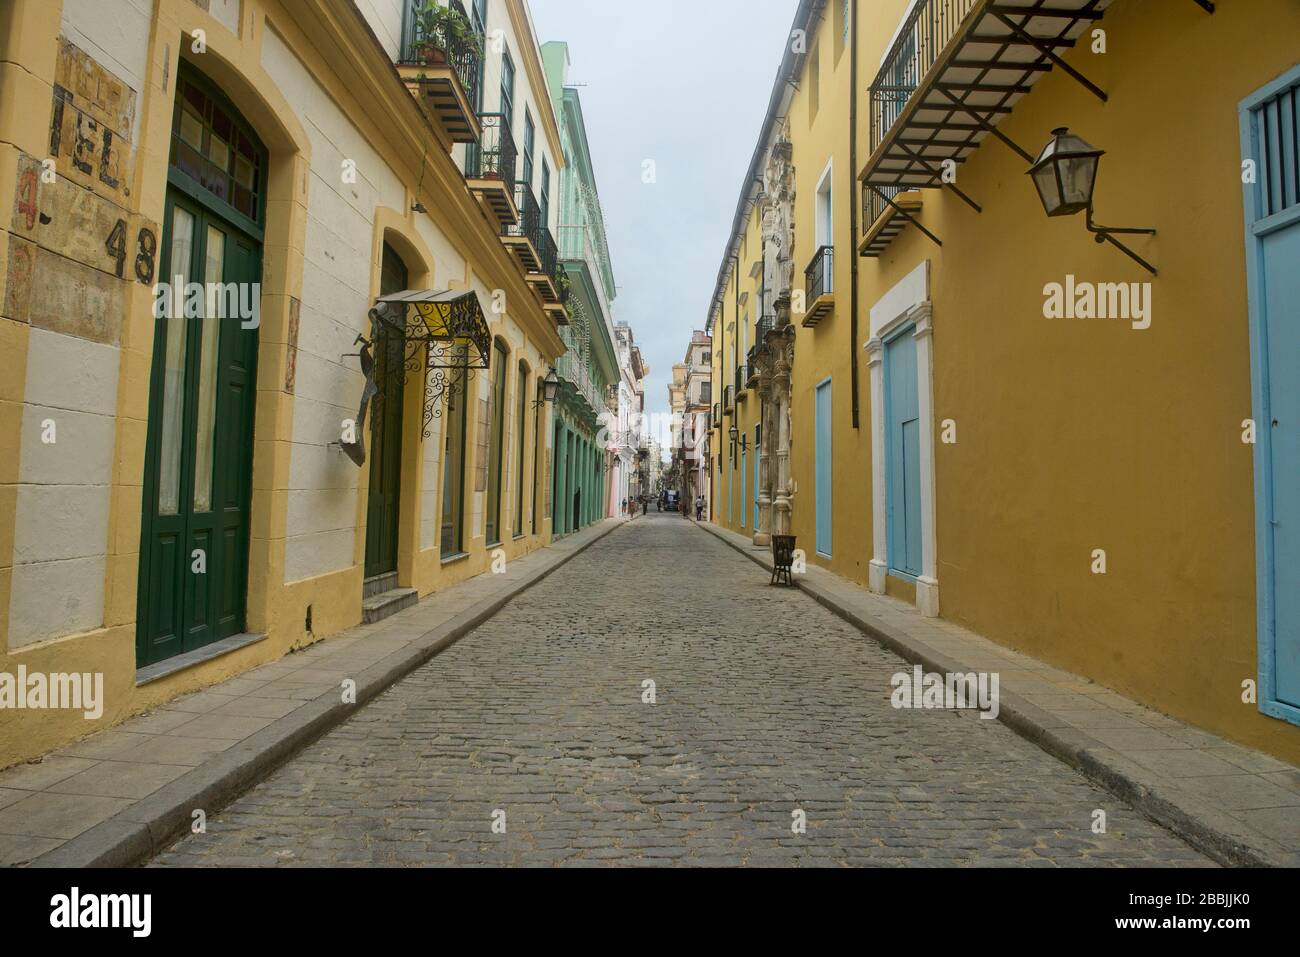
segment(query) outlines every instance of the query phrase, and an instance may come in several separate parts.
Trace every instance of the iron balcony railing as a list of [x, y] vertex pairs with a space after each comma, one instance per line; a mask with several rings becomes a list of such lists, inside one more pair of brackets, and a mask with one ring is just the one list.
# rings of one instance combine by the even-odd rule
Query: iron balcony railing
[[500, 113], [479, 114], [482, 133], [479, 143], [466, 145], [466, 179], [500, 180], [511, 193], [516, 189], [517, 148], [512, 134], [508, 117]]
[[723, 405], [724, 411], [730, 411], [734, 405], [734, 387], [731, 385], [725, 385], [723, 392]]
[[737, 366], [735, 379], [737, 392], [743, 391], [748, 378], [747, 367], [744, 362]]
[[979, 0], [920, 0], [900, 29], [899, 34], [870, 88], [871, 110], [871, 148], [873, 153], [882, 143], [920, 83]]
[[757, 359], [760, 353], [760, 346], [756, 345], [748, 349], [746, 366], [748, 374], [751, 378], [756, 374], [757, 364]]
[[559, 272], [559, 262], [557, 245], [548, 227], [540, 221], [540, 209], [534, 244], [537, 250], [542, 273], [552, 278], [558, 288], [561, 283]]
[[406, 66], [432, 66], [445, 64], [451, 66], [459, 79], [471, 104], [477, 104], [482, 66], [483, 37], [472, 29], [470, 19], [460, 0], [450, 0], [450, 8], [464, 20], [463, 34], [449, 31], [444, 24], [434, 24], [430, 11], [439, 4], [434, 0], [406, 0], [403, 18], [403, 34], [399, 64]]
[[868, 228], [873, 224], [887, 211], [892, 207], [882, 198], [881, 194], [893, 201], [901, 193], [906, 191], [907, 187], [895, 186], [884, 186], [868, 187], [864, 186], [862, 191], [863, 207], [863, 221], [864, 227]]
[[598, 400], [596, 386], [588, 370], [575, 352], [571, 349], [559, 358], [556, 365], [557, 376], [569, 384], [576, 393], [586, 400], [593, 411], [598, 411], [603, 405], [603, 399]]
[[756, 325], [756, 336], [757, 344], [755, 348], [757, 354], [761, 354], [767, 352], [767, 335], [776, 330], [776, 317], [772, 315], [765, 315], [760, 317]]
[[834, 249], [831, 245], [819, 248], [806, 270], [806, 298], [809, 305], [824, 295], [831, 295], [834, 291]]
[[711, 421], [711, 425], [716, 428], [721, 421], [720, 406], [719, 402], [712, 405]]
[[501, 232], [502, 236], [522, 237], [530, 240], [540, 257], [541, 251], [541, 238], [540, 231], [542, 226], [540, 208], [531, 188], [526, 183], [518, 183], [515, 188], [516, 203], [520, 213], [518, 221], [514, 224], [503, 226]]

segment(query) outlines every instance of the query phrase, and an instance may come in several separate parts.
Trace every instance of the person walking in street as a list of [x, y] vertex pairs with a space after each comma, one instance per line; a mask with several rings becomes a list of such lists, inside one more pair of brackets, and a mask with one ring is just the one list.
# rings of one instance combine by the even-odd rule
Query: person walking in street
[[702, 521], [705, 503], [702, 495], [697, 495], [695, 502], [695, 507], [696, 521], [698, 522]]

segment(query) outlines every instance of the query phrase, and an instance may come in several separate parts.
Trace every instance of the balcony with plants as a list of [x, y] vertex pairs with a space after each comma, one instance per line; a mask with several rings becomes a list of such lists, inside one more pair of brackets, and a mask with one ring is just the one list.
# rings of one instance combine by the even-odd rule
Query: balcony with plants
[[516, 172], [518, 153], [508, 116], [501, 113], [480, 114], [481, 136], [479, 141], [466, 147], [464, 176], [467, 184], [493, 212], [503, 227], [518, 223], [521, 212], [517, 202]]
[[484, 46], [483, 38], [474, 28], [460, 0], [451, 0], [447, 6], [432, 0], [406, 0], [403, 19], [403, 37], [397, 65], [404, 82], [433, 120], [442, 126], [452, 143], [476, 143], [482, 133], [475, 105], [478, 101]]

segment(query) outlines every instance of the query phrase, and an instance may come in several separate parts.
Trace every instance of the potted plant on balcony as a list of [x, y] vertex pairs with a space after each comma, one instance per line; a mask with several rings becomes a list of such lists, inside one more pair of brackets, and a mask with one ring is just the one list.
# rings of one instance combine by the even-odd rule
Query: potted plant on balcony
[[443, 6], [435, 0], [415, 0], [413, 11], [417, 39], [413, 46], [415, 57], [430, 66], [442, 66], [448, 64], [448, 51], [453, 49], [482, 55], [482, 46], [480, 38], [463, 13], [449, 5]]
[[557, 269], [554, 279], [560, 304], [567, 304], [571, 294], [571, 281], [565, 269]]

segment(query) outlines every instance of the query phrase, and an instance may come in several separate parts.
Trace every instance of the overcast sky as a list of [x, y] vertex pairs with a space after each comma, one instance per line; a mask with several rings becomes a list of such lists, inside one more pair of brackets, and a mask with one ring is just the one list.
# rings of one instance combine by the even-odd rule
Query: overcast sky
[[[738, 198], [764, 115], [797, 0], [662, 0], [649, 4], [625, 0], [530, 0], [540, 42], [562, 40], [570, 43], [570, 84], [579, 87], [597, 181], [607, 223], [611, 260], [618, 285], [615, 318], [629, 323], [652, 371], [646, 386], [648, 412], [667, 412], [672, 365], [683, 360], [692, 330], [703, 329]], [[644, 161], [654, 160], [658, 181], [651, 186], [641, 182]]]

